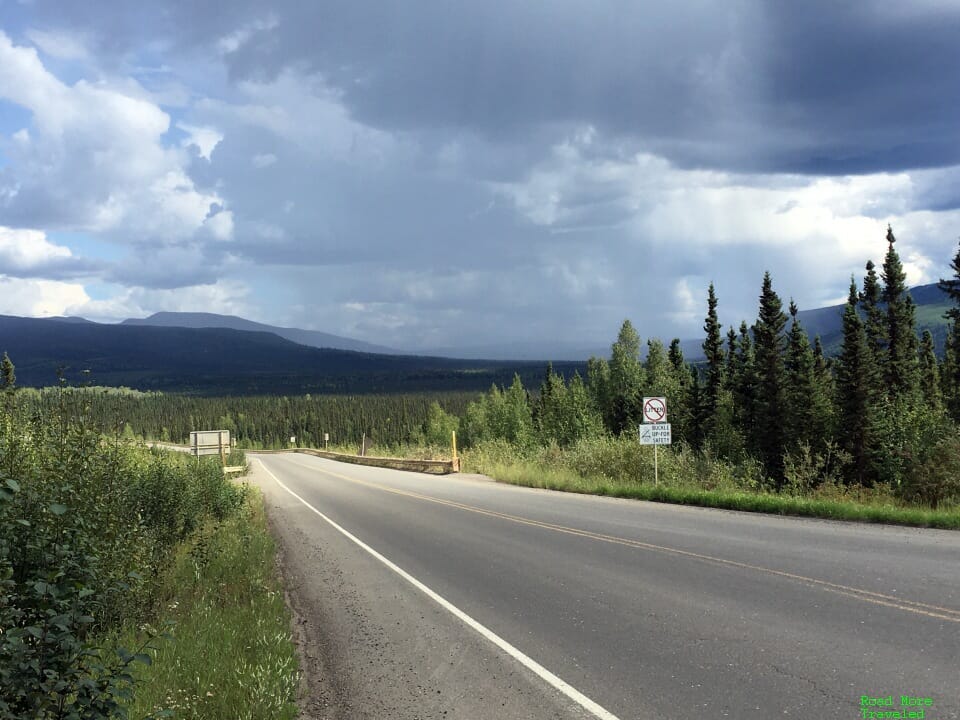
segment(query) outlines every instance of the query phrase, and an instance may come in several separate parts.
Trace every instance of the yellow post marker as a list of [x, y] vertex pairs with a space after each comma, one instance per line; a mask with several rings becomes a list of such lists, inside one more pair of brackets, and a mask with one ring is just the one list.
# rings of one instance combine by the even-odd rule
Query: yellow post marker
[[458, 457], [457, 455], [456, 432], [452, 431], [452, 457], [455, 461]]

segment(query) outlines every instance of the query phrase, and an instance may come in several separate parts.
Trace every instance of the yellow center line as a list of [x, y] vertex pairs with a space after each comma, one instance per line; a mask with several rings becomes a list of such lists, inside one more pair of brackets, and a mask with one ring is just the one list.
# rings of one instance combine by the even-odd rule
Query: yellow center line
[[778, 576], [815, 586], [825, 590], [882, 606], [889, 607], [951, 622], [960, 623], [960, 610], [905, 599], [890, 595], [844, 585], [784, 571], [694, 552], [590, 531], [499, 512], [457, 502], [354, 478], [314, 466], [302, 466], [349, 482], [385, 492], [455, 508], [465, 511], [526, 525], [603, 542], [687, 557], [707, 562]]

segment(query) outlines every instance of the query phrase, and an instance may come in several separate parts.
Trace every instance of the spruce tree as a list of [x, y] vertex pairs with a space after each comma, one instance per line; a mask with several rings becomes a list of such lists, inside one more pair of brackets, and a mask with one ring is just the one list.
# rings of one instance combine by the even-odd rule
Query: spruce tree
[[16, 382], [15, 367], [13, 363], [6, 352], [4, 352], [0, 366], [0, 388], [11, 394], [16, 388]]
[[914, 305], [905, 285], [906, 277], [899, 256], [894, 247], [895, 239], [892, 229], [888, 226], [887, 238], [888, 250], [884, 261], [882, 277], [884, 282], [883, 298], [887, 312], [887, 333], [888, 343], [884, 379], [889, 398], [893, 403], [914, 398], [918, 385], [919, 374]]
[[783, 475], [785, 442], [786, 438], [784, 359], [785, 340], [783, 332], [788, 317], [783, 313], [781, 300], [773, 289], [770, 275], [768, 271], [764, 277], [760, 298], [759, 315], [754, 330], [757, 377], [756, 412], [757, 425], [754, 432], [757, 451], [767, 471], [778, 483], [782, 483]]
[[819, 437], [815, 427], [817, 422], [813, 400], [818, 391], [815, 369], [815, 358], [805, 331], [797, 317], [798, 309], [792, 300], [788, 309], [792, 320], [788, 340], [785, 364], [785, 428], [788, 446], [797, 448], [804, 444], [815, 449], [823, 443], [825, 438]]
[[873, 415], [876, 411], [875, 397], [879, 378], [863, 324], [857, 309], [858, 297], [855, 281], [851, 278], [850, 292], [843, 316], [843, 343], [837, 369], [838, 427], [838, 436], [841, 447], [850, 457], [848, 481], [862, 485], [872, 485], [876, 475], [872, 460], [874, 439], [872, 429]]
[[954, 274], [950, 280], [940, 279], [938, 286], [957, 305], [945, 312], [944, 317], [949, 320], [949, 325], [945, 348], [944, 366], [941, 379], [945, 403], [949, 414], [954, 421], [960, 422], [960, 246], [950, 264]]
[[675, 337], [671, 342], [668, 353], [668, 359], [674, 387], [676, 387], [676, 398], [668, 408], [669, 417], [672, 427], [672, 434], [676, 441], [685, 441], [690, 442], [694, 441], [693, 431], [694, 425], [695, 401], [692, 395], [692, 383], [690, 369], [684, 358], [679, 339]]
[[887, 318], [882, 305], [882, 290], [873, 260], [866, 262], [867, 273], [864, 278], [863, 290], [859, 293], [859, 302], [864, 318], [864, 327], [870, 349], [874, 352], [879, 365], [884, 364], [885, 358], [883, 351], [886, 347], [888, 339]]
[[727, 349], [726, 352], [726, 365], [724, 371], [724, 387], [734, 393], [736, 383], [738, 360], [737, 354], [738, 350], [738, 338], [733, 326], [730, 326], [727, 333], [726, 340]]
[[836, 385], [830, 362], [825, 357], [821, 340], [819, 334], [815, 338], [813, 353], [814, 357], [814, 370], [815, 382], [817, 390], [814, 395], [815, 415], [817, 419], [815, 432], [823, 439], [824, 444], [830, 442], [834, 435], [834, 426], [836, 414]]
[[757, 384], [756, 371], [756, 362], [751, 333], [745, 321], [741, 321], [738, 340], [738, 351], [733, 389], [735, 408], [735, 418], [739, 430], [745, 438], [753, 438], [753, 431], [756, 426], [756, 409], [755, 396]]
[[701, 403], [702, 429], [707, 439], [718, 431], [717, 424], [717, 409], [723, 382], [724, 352], [720, 326], [717, 313], [717, 301], [714, 286], [711, 282], [708, 291], [708, 313], [703, 325], [706, 337], [702, 345], [706, 359], [706, 369], [704, 386], [702, 390]]

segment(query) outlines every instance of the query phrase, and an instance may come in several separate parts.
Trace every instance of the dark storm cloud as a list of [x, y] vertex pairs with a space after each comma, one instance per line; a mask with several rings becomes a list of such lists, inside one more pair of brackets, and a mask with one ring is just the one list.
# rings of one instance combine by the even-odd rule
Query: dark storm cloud
[[242, 30], [245, 38], [226, 57], [233, 79], [269, 79], [293, 65], [320, 73], [341, 92], [346, 105], [360, 121], [381, 128], [428, 132], [454, 128], [501, 141], [516, 137], [535, 145], [552, 126], [585, 123], [663, 155], [682, 166], [705, 166], [737, 170], [833, 174], [948, 165], [960, 160], [960, 101], [954, 74], [960, 63], [960, 8], [944, 3], [838, 3], [828, 0], [800, 3], [686, 0], [668, 5], [607, 0], [592, 2], [486, 2], [222, 3], [208, 0], [128, 7], [114, 3], [36, 3], [52, 14], [66, 12], [73, 22], [86, 23], [107, 47], [129, 51], [144, 41], [143, 28], [163, 28], [164, 39], [187, 52]]

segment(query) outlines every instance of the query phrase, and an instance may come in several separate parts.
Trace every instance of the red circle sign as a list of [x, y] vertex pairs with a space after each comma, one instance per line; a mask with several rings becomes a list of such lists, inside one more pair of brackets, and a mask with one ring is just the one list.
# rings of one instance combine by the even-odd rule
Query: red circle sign
[[643, 406], [643, 414], [645, 421], [652, 423], [658, 423], [664, 421], [666, 414], [666, 407], [663, 398], [648, 398]]

